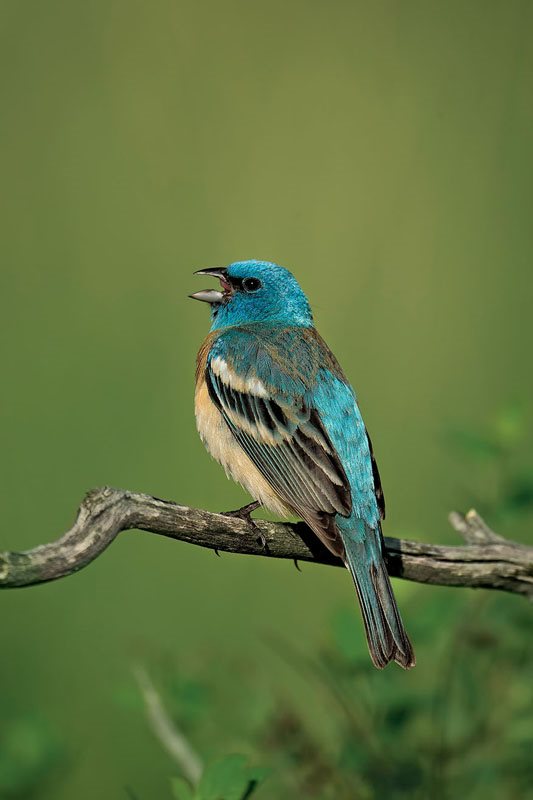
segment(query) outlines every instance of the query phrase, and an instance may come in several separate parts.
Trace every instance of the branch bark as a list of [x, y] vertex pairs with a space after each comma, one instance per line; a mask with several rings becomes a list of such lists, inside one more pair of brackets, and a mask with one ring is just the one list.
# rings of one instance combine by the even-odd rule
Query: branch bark
[[[146, 495], [107, 487], [91, 491], [83, 500], [73, 527], [58, 540], [24, 552], [0, 552], [0, 588], [22, 587], [57, 579], [75, 572], [92, 562], [111, 544], [121, 531], [138, 529], [219, 551], [320, 563], [338, 566], [343, 566], [303, 523], [284, 523], [255, 520], [253, 525], [239, 518], [192, 508]], [[442, 546], [401, 539], [385, 537], [387, 567], [391, 576], [429, 584], [495, 589], [521, 594], [533, 599], [533, 549], [503, 538], [492, 531], [474, 510], [463, 516], [455, 512], [450, 515], [450, 522], [467, 542], [461, 546]], [[261, 534], [266, 544], [261, 544]]]

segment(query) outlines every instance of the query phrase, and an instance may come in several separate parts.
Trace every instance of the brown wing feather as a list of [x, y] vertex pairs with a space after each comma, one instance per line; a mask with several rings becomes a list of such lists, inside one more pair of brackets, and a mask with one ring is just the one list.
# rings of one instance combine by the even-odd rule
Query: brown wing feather
[[349, 515], [351, 511], [351, 495], [346, 474], [318, 414], [302, 405], [295, 414], [294, 405], [286, 406], [280, 398], [268, 398], [242, 393], [222, 381], [207, 368], [206, 381], [212, 399], [221, 412], [232, 433], [248, 456], [281, 499], [310, 526], [323, 543], [336, 555], [344, 557], [344, 548], [335, 524], [335, 514]]

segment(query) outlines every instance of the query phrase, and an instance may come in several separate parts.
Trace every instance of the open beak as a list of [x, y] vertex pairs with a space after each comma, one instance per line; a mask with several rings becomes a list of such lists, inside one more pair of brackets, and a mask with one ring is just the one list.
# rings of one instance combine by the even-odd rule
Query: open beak
[[227, 277], [227, 269], [218, 267], [199, 270], [194, 273], [196, 275], [209, 275], [219, 278], [221, 285], [222, 291], [216, 290], [202, 290], [192, 294], [188, 297], [212, 304], [219, 304], [230, 297], [233, 293], [233, 288]]

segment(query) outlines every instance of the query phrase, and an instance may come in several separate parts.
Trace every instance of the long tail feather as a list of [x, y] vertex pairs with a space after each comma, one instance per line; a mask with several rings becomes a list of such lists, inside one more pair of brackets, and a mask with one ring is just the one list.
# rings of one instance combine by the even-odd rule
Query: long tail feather
[[383, 558], [382, 553], [380, 532], [365, 526], [364, 536], [356, 540], [350, 536], [343, 535], [345, 550], [345, 562], [352, 575], [357, 592], [363, 618], [369, 651], [373, 662], [377, 668], [382, 669], [393, 660], [405, 669], [411, 669], [416, 663], [413, 648], [403, 625]]

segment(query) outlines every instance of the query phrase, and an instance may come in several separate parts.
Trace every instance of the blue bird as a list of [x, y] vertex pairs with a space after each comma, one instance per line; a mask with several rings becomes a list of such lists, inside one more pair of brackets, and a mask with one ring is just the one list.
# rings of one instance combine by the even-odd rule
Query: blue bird
[[238, 482], [262, 505], [281, 516], [301, 517], [330, 551], [343, 560], [352, 575], [360, 604], [370, 655], [375, 666], [383, 669], [392, 659], [408, 670], [416, 663], [414, 653], [399, 613], [383, 557], [382, 521], [386, 509], [379, 475], [370, 440], [357, 405], [356, 396], [334, 356], [315, 329], [309, 302], [293, 275], [283, 267], [267, 262], [253, 260], [233, 263], [226, 268], [201, 269], [195, 274], [215, 276], [220, 280], [221, 290], [204, 290], [190, 296], [211, 304], [211, 329], [197, 356], [195, 411], [198, 431], [208, 451], [224, 468], [228, 476]]

